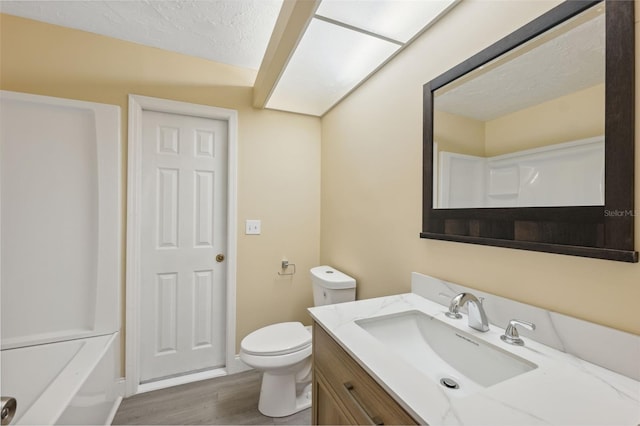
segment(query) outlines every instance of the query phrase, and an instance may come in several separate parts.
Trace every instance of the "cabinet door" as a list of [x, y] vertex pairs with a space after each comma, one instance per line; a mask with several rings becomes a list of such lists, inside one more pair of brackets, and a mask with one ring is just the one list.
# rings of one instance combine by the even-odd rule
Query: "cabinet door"
[[[339, 407], [343, 407], [343, 412], [348, 417], [353, 419], [353, 424], [418, 424], [415, 420], [326, 332], [318, 325], [314, 323], [314, 338], [313, 342], [314, 360], [314, 370], [324, 382], [336, 401]], [[322, 404], [318, 400], [317, 405]]]
[[314, 418], [312, 423], [316, 425], [344, 425], [357, 424], [348, 418], [331, 393], [330, 388], [317, 371], [314, 374], [314, 403], [313, 414]]

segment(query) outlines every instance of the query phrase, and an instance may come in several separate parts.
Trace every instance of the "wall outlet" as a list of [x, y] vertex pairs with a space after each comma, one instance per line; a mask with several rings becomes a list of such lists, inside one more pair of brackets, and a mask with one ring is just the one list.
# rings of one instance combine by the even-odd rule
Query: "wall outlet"
[[245, 225], [245, 234], [248, 235], [260, 235], [261, 233], [261, 220], [246, 220]]

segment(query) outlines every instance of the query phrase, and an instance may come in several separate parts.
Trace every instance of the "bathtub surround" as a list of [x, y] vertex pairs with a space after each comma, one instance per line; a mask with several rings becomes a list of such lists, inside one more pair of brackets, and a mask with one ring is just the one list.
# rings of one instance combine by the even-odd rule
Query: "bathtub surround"
[[2, 130], [2, 318], [1, 342], [2, 350], [114, 333], [120, 329], [120, 294], [118, 284], [121, 272], [120, 207], [120, 110], [117, 106], [2, 91], [0, 95]]
[[2, 395], [16, 398], [17, 406], [13, 424], [109, 424], [124, 392], [121, 385], [120, 326], [121, 226], [120, 215], [120, 111], [118, 106], [3, 91], [0, 93], [2, 132], [2, 284], [2, 323], [0, 360]]

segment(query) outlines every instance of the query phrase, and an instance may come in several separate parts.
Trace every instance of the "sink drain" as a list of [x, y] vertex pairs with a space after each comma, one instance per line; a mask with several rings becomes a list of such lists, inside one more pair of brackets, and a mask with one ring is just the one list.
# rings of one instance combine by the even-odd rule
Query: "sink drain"
[[440, 384], [441, 384], [447, 388], [452, 389], [457, 389], [460, 387], [458, 383], [454, 380], [450, 378], [443, 378], [441, 379], [440, 380]]

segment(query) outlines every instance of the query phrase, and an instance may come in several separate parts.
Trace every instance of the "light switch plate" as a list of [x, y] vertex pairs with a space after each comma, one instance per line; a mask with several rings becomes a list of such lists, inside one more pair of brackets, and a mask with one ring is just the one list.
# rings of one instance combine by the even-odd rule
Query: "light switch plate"
[[247, 235], [260, 235], [261, 233], [261, 220], [246, 220], [245, 233]]

